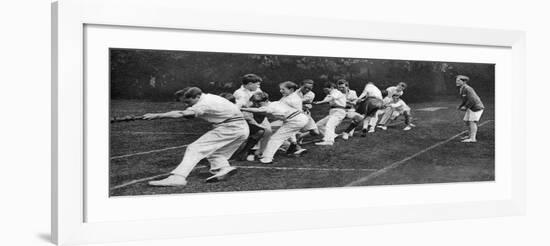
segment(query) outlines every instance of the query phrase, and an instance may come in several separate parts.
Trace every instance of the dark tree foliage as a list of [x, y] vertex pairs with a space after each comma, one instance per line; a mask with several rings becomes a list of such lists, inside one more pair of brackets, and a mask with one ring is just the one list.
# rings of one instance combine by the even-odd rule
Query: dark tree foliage
[[323, 96], [321, 85], [327, 81], [334, 81], [341, 78], [348, 79], [351, 87], [360, 93], [367, 81], [374, 82], [380, 89], [384, 89], [401, 81], [406, 82], [409, 86], [405, 94], [406, 100], [411, 102], [431, 100], [440, 96], [456, 95], [455, 76], [463, 73], [471, 78], [470, 84], [483, 96], [494, 96], [494, 64], [442, 62], [436, 61], [416, 61], [326, 57], [222, 53], [123, 49], [110, 49], [110, 86], [112, 99], [140, 99], [164, 101], [173, 99], [172, 92], [187, 86], [197, 86], [210, 93], [232, 92], [241, 86], [240, 77], [248, 73], [255, 73], [263, 78], [262, 89], [277, 99], [281, 96], [278, 90], [278, 83], [288, 80], [298, 82], [308, 78], [313, 79], [316, 83], [315, 91], [319, 100]]

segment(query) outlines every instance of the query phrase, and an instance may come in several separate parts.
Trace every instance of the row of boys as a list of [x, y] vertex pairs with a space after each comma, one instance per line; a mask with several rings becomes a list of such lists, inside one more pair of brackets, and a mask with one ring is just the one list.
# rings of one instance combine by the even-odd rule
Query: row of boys
[[[359, 124], [363, 122], [362, 135], [373, 132], [378, 122], [380, 128], [385, 129], [389, 120], [403, 114], [406, 122], [405, 130], [410, 130], [413, 126], [410, 122], [410, 109], [400, 98], [407, 85], [402, 82], [387, 89], [387, 97], [382, 99], [382, 92], [373, 84], [369, 82], [360, 96], [350, 89], [347, 81], [341, 80], [336, 83], [327, 83], [323, 89], [327, 95], [322, 101], [313, 101], [316, 95], [312, 92], [314, 81], [305, 79], [299, 88], [295, 83], [288, 81], [280, 84], [280, 91], [283, 96], [279, 101], [270, 102], [268, 94], [260, 90], [261, 77], [253, 74], [248, 74], [242, 77], [242, 86], [232, 94], [224, 94], [219, 96], [202, 92], [200, 88], [192, 87], [178, 91], [175, 95], [177, 99], [186, 105], [186, 110], [161, 113], [144, 114], [144, 119], [175, 118], [201, 118], [213, 124], [213, 128], [187, 147], [182, 161], [167, 178], [148, 182], [154, 186], [183, 186], [187, 184], [186, 178], [200, 160], [205, 158], [209, 161], [211, 175], [205, 182], [214, 182], [226, 179], [236, 172], [236, 168], [231, 166], [228, 161], [237, 151], [237, 158], [243, 158], [244, 154], [248, 160], [253, 160], [255, 153], [261, 163], [271, 163], [276, 152], [286, 142], [290, 143], [289, 152], [299, 154], [304, 150], [298, 145], [302, 138], [308, 135], [323, 135], [323, 140], [315, 145], [333, 145], [336, 137], [335, 128], [347, 117], [353, 121], [343, 134], [343, 139], [348, 139]], [[317, 122], [313, 120], [309, 111], [313, 104], [323, 104], [328, 103], [330, 107], [329, 114]], [[383, 115], [379, 123], [379, 115]]]

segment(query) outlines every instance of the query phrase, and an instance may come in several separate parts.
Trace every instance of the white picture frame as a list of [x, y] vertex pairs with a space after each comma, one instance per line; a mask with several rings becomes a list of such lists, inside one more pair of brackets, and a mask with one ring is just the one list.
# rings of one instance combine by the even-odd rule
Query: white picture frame
[[[525, 33], [518, 31], [370, 22], [324, 18], [318, 19], [295, 16], [255, 16], [249, 13], [245, 16], [240, 13], [218, 12], [214, 13], [207, 10], [189, 10], [186, 3], [181, 1], [152, 1], [63, 0], [52, 3], [52, 101], [52, 238], [59, 245], [170, 238], [228, 233], [241, 233], [352, 226], [375, 224], [486, 217], [523, 214], [525, 210], [525, 126], [523, 112], [525, 105], [525, 69], [524, 65]], [[511, 64], [507, 87], [514, 83], [513, 90], [505, 90], [496, 97], [515, 97], [514, 102], [506, 106], [515, 117], [509, 117], [509, 129], [515, 129], [496, 139], [508, 138], [512, 152], [500, 153], [508, 157], [511, 163], [510, 176], [505, 182], [505, 194], [498, 199], [478, 198], [474, 200], [431, 203], [418, 203], [412, 200], [408, 203], [390, 206], [372, 206], [259, 213], [233, 214], [179, 218], [176, 214], [173, 218], [86, 222], [86, 177], [86, 169], [85, 88], [85, 29], [86, 25], [94, 25], [212, 31], [224, 33], [237, 33], [292, 36], [300, 38], [310, 37], [361, 40], [374, 40], [431, 44], [502, 47], [509, 51]]]

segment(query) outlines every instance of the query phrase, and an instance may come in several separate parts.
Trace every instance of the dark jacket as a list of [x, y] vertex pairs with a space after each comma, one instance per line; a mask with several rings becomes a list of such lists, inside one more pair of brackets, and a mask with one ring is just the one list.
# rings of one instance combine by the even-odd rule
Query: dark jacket
[[484, 106], [480, 98], [477, 94], [473, 88], [466, 84], [464, 84], [460, 89], [460, 95], [462, 98], [462, 103], [459, 107], [463, 106], [467, 109], [471, 109], [469, 110], [476, 112], [484, 109]]

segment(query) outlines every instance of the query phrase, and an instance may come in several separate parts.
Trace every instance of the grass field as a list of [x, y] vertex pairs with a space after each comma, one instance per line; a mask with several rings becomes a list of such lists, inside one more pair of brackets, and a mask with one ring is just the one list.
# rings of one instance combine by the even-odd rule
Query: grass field
[[[465, 129], [462, 119], [463, 113], [456, 110], [459, 99], [451, 98], [427, 103], [410, 104], [416, 128], [410, 131], [402, 131], [403, 123], [392, 127], [386, 131], [378, 130], [364, 138], [357, 134], [347, 142], [339, 138], [334, 146], [316, 146], [310, 143], [304, 146], [309, 151], [300, 157], [277, 155], [273, 164], [267, 165], [258, 162], [234, 161], [230, 163], [240, 169], [230, 180], [217, 183], [205, 183], [204, 178], [208, 176], [208, 163], [203, 160], [188, 178], [188, 185], [184, 187], [150, 187], [146, 181], [166, 175], [179, 164], [186, 146], [210, 128], [209, 124], [201, 120], [175, 120], [139, 121], [116, 123], [111, 124], [110, 149], [110, 196], [119, 196], [182, 193], [287, 189], [304, 188], [338, 187], [352, 185], [384, 185], [484, 181], [494, 181], [494, 105], [491, 100], [484, 100], [486, 108], [482, 117], [478, 135], [478, 143], [460, 143], [460, 135]], [[175, 102], [155, 102], [115, 100], [111, 102], [111, 116], [121, 116], [131, 114], [139, 115], [149, 112], [161, 112], [180, 109], [180, 105]], [[329, 110], [325, 107], [315, 107], [312, 113], [315, 120], [322, 118]], [[339, 126], [339, 132], [349, 125], [347, 121]], [[433, 107], [441, 107], [436, 111], [425, 110]]]

